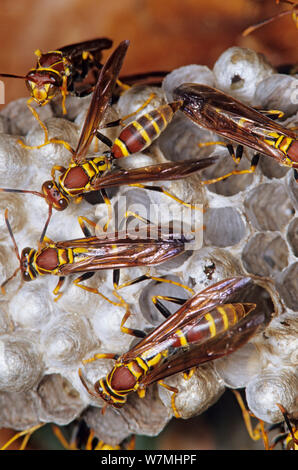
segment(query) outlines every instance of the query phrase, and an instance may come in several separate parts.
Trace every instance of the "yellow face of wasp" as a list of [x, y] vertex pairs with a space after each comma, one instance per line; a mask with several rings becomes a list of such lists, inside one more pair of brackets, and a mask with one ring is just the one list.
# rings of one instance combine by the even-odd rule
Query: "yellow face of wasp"
[[36, 83], [29, 81], [27, 83], [30, 93], [33, 98], [38, 104], [43, 105], [47, 104], [56, 94], [58, 90], [57, 87], [52, 84], [47, 83], [39, 87]]

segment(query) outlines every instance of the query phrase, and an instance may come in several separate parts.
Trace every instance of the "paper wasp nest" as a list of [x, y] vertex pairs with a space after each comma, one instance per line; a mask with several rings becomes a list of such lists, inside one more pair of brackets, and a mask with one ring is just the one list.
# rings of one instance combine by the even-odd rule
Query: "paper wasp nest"
[[[282, 403], [291, 416], [298, 412], [297, 391], [298, 342], [297, 338], [298, 272], [298, 190], [291, 171], [262, 155], [256, 174], [236, 176], [209, 186], [200, 186], [200, 174], [181, 181], [162, 184], [166, 189], [185, 201], [204, 205], [204, 241], [201, 249], [186, 253], [168, 263], [151, 269], [152, 275], [169, 277], [193, 288], [197, 292], [224, 278], [248, 273], [264, 278], [262, 287], [256, 288], [256, 300], [269, 312], [275, 310], [274, 318], [268, 326], [245, 346], [231, 355], [200, 367], [188, 381], [178, 374], [165, 380], [180, 389], [175, 402], [184, 419], [202, 413], [218, 399], [226, 387], [246, 389], [246, 398], [251, 411], [259, 418], [270, 423], [280, 422], [283, 418], [275, 403]], [[100, 439], [116, 445], [131, 433], [157, 435], [172, 417], [171, 394], [157, 384], [149, 387], [143, 400], [133, 393], [119, 412], [109, 407], [104, 415], [100, 414], [101, 401], [90, 396], [79, 381], [78, 370], [80, 366], [90, 386], [109, 371], [114, 361], [101, 359], [83, 366], [81, 361], [100, 352], [126, 352], [135, 339], [119, 331], [124, 310], [105, 301], [98, 296], [78, 288], [69, 280], [63, 289], [64, 295], [55, 303], [52, 292], [57, 282], [56, 276], [47, 276], [23, 285], [17, 275], [6, 287], [6, 295], [0, 298], [0, 426], [21, 430], [42, 422], [53, 422], [63, 426], [82, 416]], [[162, 88], [136, 87], [124, 93], [109, 112], [106, 121], [131, 113], [154, 92], [155, 97], [145, 111], [171, 100], [171, 90], [185, 82], [202, 83], [217, 87], [245, 102], [263, 108], [279, 108], [285, 112], [284, 126], [298, 126], [297, 104], [298, 78], [277, 74], [265, 59], [254, 52], [239, 48], [231, 48], [222, 54], [212, 70], [200, 65], [181, 67], [166, 77]], [[68, 165], [70, 154], [64, 147], [51, 144], [38, 150], [25, 150], [16, 141], [20, 135], [29, 146], [43, 142], [43, 132], [27, 108], [25, 98], [11, 103], [0, 113], [0, 187], [13, 187], [40, 191], [42, 183], [50, 178], [52, 165]], [[144, 153], [132, 156], [120, 163], [125, 167], [144, 166], [168, 160], [181, 160], [220, 155], [218, 163], [204, 172], [205, 179], [222, 175], [234, 168], [234, 164], [225, 147], [220, 145], [199, 148], [198, 143], [223, 140], [192, 123], [178, 111], [172, 122], [156, 143]], [[29, 195], [0, 193], [0, 282], [12, 274], [18, 263], [4, 221], [4, 209], [9, 208], [9, 219], [20, 250], [26, 246], [36, 247], [47, 215], [47, 206], [43, 199]], [[149, 299], [158, 293], [190, 297], [183, 288], [147, 281], [124, 289], [119, 292], [130, 305], [132, 314], [127, 323], [131, 327], [148, 331], [164, 320]], [[50, 136], [65, 139], [75, 148], [90, 99], [67, 98], [68, 117], [62, 117], [59, 100], [38, 110], [49, 129]], [[83, 237], [77, 219], [80, 214], [98, 222], [107, 211], [104, 205], [92, 205], [84, 201], [78, 205], [71, 203], [66, 212], [54, 212], [47, 234], [54, 241]], [[124, 195], [129, 206], [148, 207], [152, 201], [159, 205], [178, 205], [163, 194], [123, 186], [111, 194], [114, 207]], [[112, 271], [102, 271], [87, 282], [112, 299]], [[122, 269], [121, 283], [147, 272], [145, 268]], [[253, 152], [245, 148], [240, 167], [248, 168]], [[117, 134], [117, 128], [106, 132], [112, 140]], [[99, 142], [97, 150], [106, 150], [105, 146]], [[178, 306], [170, 306], [173, 313]]]

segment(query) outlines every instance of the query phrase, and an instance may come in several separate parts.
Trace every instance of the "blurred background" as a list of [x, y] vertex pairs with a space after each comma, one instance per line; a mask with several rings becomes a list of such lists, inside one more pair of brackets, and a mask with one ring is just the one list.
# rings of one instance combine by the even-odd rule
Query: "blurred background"
[[[171, 70], [180, 66], [193, 63], [212, 66], [221, 53], [230, 46], [242, 46], [264, 53], [274, 66], [297, 62], [297, 30], [290, 14], [285, 16], [246, 37], [241, 36], [242, 31], [249, 26], [291, 7], [285, 4], [276, 5], [275, 0], [176, 0], [66, 0], [19, 0], [15, 2], [8, 0], [0, 0], [0, 39], [1, 45], [0, 72], [24, 74], [35, 65], [34, 51], [38, 48], [45, 52], [72, 43], [103, 36], [113, 39], [115, 45], [124, 39], [129, 39], [131, 43], [123, 69], [124, 75], [155, 70]], [[262, 449], [262, 443], [251, 441], [246, 431], [238, 405], [232, 393], [228, 390], [215, 405], [202, 415], [187, 421], [173, 419], [161, 435], [156, 438], [137, 438], [137, 449]], [[45, 426], [34, 435], [28, 448], [41, 449], [61, 449], [49, 426]], [[24, 81], [6, 79], [6, 103], [21, 97], [28, 96]], [[1, 442], [6, 442], [14, 432], [4, 429], [0, 437]]]

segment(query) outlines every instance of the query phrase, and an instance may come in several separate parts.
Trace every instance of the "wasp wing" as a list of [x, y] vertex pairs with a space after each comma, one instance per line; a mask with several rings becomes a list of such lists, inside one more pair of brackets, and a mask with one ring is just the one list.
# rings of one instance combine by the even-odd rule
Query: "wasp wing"
[[193, 239], [193, 235], [168, 232], [163, 231], [161, 226], [148, 225], [138, 228], [134, 231], [118, 232], [105, 234], [100, 237], [91, 237], [67, 241], [57, 242], [55, 245], [57, 249], [71, 249], [74, 257], [74, 262], [62, 265], [60, 273], [66, 275], [73, 273], [80, 272], [94, 271], [104, 269], [113, 269], [125, 267], [157, 265], [182, 253], [185, 249], [185, 244]]
[[110, 101], [115, 84], [118, 78], [119, 73], [129, 45], [129, 41], [122, 41], [109, 58], [102, 68], [96, 85], [93, 94], [77, 147], [73, 156], [73, 160], [77, 163], [84, 161], [92, 140], [99, 125], [102, 120]]
[[251, 277], [238, 276], [226, 279], [214, 284], [200, 292], [196, 294], [188, 300], [173, 314], [164, 322], [138, 343], [129, 351], [122, 356], [126, 360], [131, 360], [138, 356], [158, 343], [166, 342], [169, 336], [175, 333], [177, 329], [182, 329], [185, 325], [197, 320], [202, 317], [216, 306], [231, 302], [236, 295], [254, 282]]
[[65, 46], [57, 49], [62, 52], [64, 56], [66, 56], [71, 59], [73, 59], [77, 57], [80, 58], [82, 57], [82, 53], [86, 51], [95, 54], [99, 53], [103, 50], [111, 48], [113, 43], [111, 39], [103, 37], [104, 38], [98, 38]]
[[181, 179], [186, 177], [213, 164], [217, 161], [217, 156], [199, 160], [190, 160], [182, 162], [170, 162], [138, 168], [130, 169], [119, 169], [109, 172], [105, 175], [99, 176], [91, 183], [94, 190], [99, 190], [105, 188], [127, 184], [135, 184], [149, 182], [171, 180]]
[[270, 133], [277, 132], [291, 138], [296, 138], [295, 133], [275, 122], [263, 114], [228, 95], [220, 91], [208, 86], [196, 84], [183, 84], [175, 89], [173, 94], [175, 99], [183, 99], [183, 104], [181, 110], [192, 120], [199, 125], [219, 134], [228, 139], [249, 147], [259, 152], [271, 155], [275, 158], [277, 158], [276, 152], [281, 153], [263, 140]]
[[84, 250], [81, 246], [79, 252], [74, 254], [75, 259], [73, 263], [68, 263], [61, 266], [59, 273], [62, 275], [67, 275], [80, 272], [90, 272], [105, 269], [113, 269], [126, 268], [138, 266], [148, 266], [160, 264], [180, 254], [184, 251], [184, 243], [180, 242], [173, 243], [171, 242], [156, 242], [154, 239], [150, 244], [147, 240], [143, 243], [140, 241], [129, 243], [106, 244], [101, 246], [100, 248], [88, 247]]
[[207, 339], [206, 342], [197, 346], [193, 345], [190, 349], [185, 351], [181, 350], [171, 358], [160, 366], [148, 373], [141, 383], [145, 386], [162, 379], [175, 374], [179, 372], [187, 370], [207, 362], [229, 354], [241, 347], [254, 335], [265, 321], [265, 315], [260, 311], [252, 311], [232, 328], [221, 334], [217, 337]]

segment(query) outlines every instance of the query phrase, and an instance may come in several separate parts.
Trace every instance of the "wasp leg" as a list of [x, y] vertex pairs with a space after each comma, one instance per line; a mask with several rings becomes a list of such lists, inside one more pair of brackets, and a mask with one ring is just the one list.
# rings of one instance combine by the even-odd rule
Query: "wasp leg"
[[109, 198], [104, 190], [100, 190], [101, 195], [108, 208], [108, 219], [104, 227], [100, 227], [98, 223], [96, 223], [85, 217], [81, 216], [77, 217], [82, 230], [85, 236], [88, 237], [92, 236], [91, 233], [84, 222], [86, 222], [98, 231], [102, 232], [106, 232], [110, 222], [111, 221], [113, 216], [112, 211], [112, 206]]
[[185, 380], [189, 380], [193, 375], [196, 369], [194, 366], [193, 368], [192, 368], [188, 370], [183, 373], [183, 376]]
[[[254, 173], [257, 166], [259, 160], [260, 154], [255, 154], [252, 159], [250, 168], [245, 170], [234, 170], [222, 176], [208, 180], [205, 180], [200, 183], [203, 185], [212, 184], [225, 179], [233, 175], [237, 175], [244, 174]], [[237, 159], [237, 153], [236, 155], [235, 159], [236, 157]]]
[[200, 208], [193, 204], [183, 201], [174, 195], [170, 193], [163, 188], [158, 186], [150, 186], [139, 183], [135, 183], [133, 184], [129, 184], [126, 186], [136, 187], [144, 189], [153, 191], [160, 192], [169, 197], [178, 203], [183, 205], [191, 209], [197, 210], [201, 210]]
[[160, 299], [182, 305], [186, 302], [187, 299], [184, 299], [173, 297], [158, 295], [152, 297], [152, 299], [151, 299], [155, 306], [165, 318], [168, 318], [171, 314], [171, 312], [161, 303], [159, 299]]
[[[140, 330], [134, 329], [129, 328], [124, 326], [127, 320], [131, 314], [128, 304], [119, 296], [123, 301], [126, 305], [126, 312], [123, 317], [121, 323], [120, 328], [122, 332], [139, 338], [144, 338], [146, 335], [146, 333]], [[120, 269], [114, 269], [113, 272], [113, 283], [115, 291], [113, 295], [118, 296], [117, 292], [115, 292], [119, 289]]]
[[147, 226], [149, 230], [148, 237], [150, 236], [150, 228], [151, 224], [152, 224], [150, 220], [145, 218], [134, 212], [129, 210], [127, 210], [124, 215], [124, 217], [121, 221], [119, 228], [119, 229], [123, 229], [124, 222], [126, 225], [126, 230], [127, 228], [127, 224], [129, 223], [128, 219], [131, 217], [132, 219], [136, 219], [142, 221]]
[[167, 384], [166, 384], [161, 380], [159, 380], [158, 383], [159, 384], [171, 392], [172, 392], [171, 403], [174, 414], [176, 418], [181, 418], [181, 414], [178, 411], [175, 402], [175, 398], [178, 392], [178, 389]]
[[112, 148], [113, 144], [113, 142], [106, 136], [97, 130], [95, 133], [95, 135], [97, 138], [99, 140], [110, 148]]
[[234, 161], [234, 162], [238, 164], [240, 162], [243, 152], [243, 147], [242, 145], [238, 145], [236, 148], [236, 153], [235, 155], [234, 149], [232, 145], [222, 141], [214, 141], [212, 142], [207, 142], [199, 143], [198, 146], [201, 147], [209, 146], [214, 145], [221, 145], [226, 147]]
[[157, 277], [153, 276], [148, 273], [140, 276], [139, 277], [122, 284], [113, 287], [117, 290], [123, 289], [122, 288], [130, 286], [149, 279], [159, 282], [167, 283], [173, 285], [179, 286], [187, 290], [193, 295], [194, 293], [193, 289], [176, 281], [171, 280]]
[[78, 219], [78, 221], [85, 237], [88, 238], [92, 236], [92, 235], [86, 224], [86, 223], [88, 224], [95, 229], [97, 228], [97, 224], [89, 219], [83, 216], [79, 216]]
[[298, 440], [295, 435], [290, 422], [289, 419], [288, 414], [286, 410], [280, 403], [276, 403], [276, 404], [280, 410], [284, 418], [286, 424], [292, 437], [293, 442], [296, 446], [298, 444]]
[[156, 95], [154, 94], [156, 93], [151, 93], [148, 99], [140, 106], [133, 112], [118, 119], [117, 120], [106, 123], [99, 127], [97, 131], [95, 133], [96, 137], [102, 141], [104, 143], [111, 148], [113, 146], [113, 142], [105, 136], [98, 131], [101, 129], [109, 128], [113, 127], [124, 126], [124, 121], [134, 116], [144, 109], [152, 100]]
[[130, 310], [128, 308], [125, 314], [122, 319], [121, 323], [120, 328], [122, 332], [138, 338], [142, 338], [146, 337], [146, 333], [141, 330], [129, 328], [124, 326], [124, 325], [131, 314]]
[[106, 223], [103, 228], [103, 231], [106, 232], [109, 224], [112, 219], [112, 205], [110, 200], [108, 196], [107, 195], [106, 191], [103, 189], [101, 189], [101, 194], [103, 198], [106, 205], [107, 205], [108, 213], [108, 219]]
[[121, 91], [120, 90], [120, 94], [124, 94], [123, 93], [131, 88], [131, 86], [124, 83], [118, 79], [116, 82], [117, 86], [119, 87]]
[[58, 301], [61, 297], [63, 294], [58, 292], [60, 291], [60, 290], [65, 281], [65, 277], [61, 276], [60, 278], [59, 276], [59, 280], [53, 292], [54, 295], [58, 297], [55, 298], [55, 301]]
[[8, 448], [14, 441], [23, 436], [25, 436], [19, 449], [20, 450], [24, 450], [31, 436], [35, 431], [45, 425], [43, 423], [32, 427], [28, 429], [17, 433], [7, 442], [0, 449], [0, 450], [4, 450]]
[[76, 448], [76, 447], [75, 443], [68, 442], [64, 436], [61, 430], [58, 426], [52, 424], [52, 430], [54, 434], [57, 438], [63, 447], [68, 450], [75, 450]]
[[67, 142], [59, 139], [54, 139], [56, 138], [49, 139], [48, 132], [48, 130], [46, 126], [41, 120], [38, 113], [37, 112], [30, 104], [33, 100], [33, 98], [31, 98], [27, 101], [27, 105], [33, 115], [40, 125], [44, 132], [44, 143], [39, 145], [34, 146], [30, 146], [26, 145], [20, 138], [17, 142], [24, 148], [27, 149], [39, 149], [43, 147], [52, 143], [54, 143], [64, 145], [64, 147], [72, 153], [74, 153], [73, 149], [70, 146]]
[[62, 166], [58, 165], [54, 165], [51, 170], [51, 176], [54, 181], [55, 179], [55, 175], [56, 171], [61, 172], [59, 173], [64, 173], [66, 172], [66, 168]]
[[276, 109], [268, 110], [262, 110], [255, 108], [258, 112], [273, 120], [276, 119], [280, 119], [284, 116], [284, 112], [283, 112], [280, 110], [274, 110]]
[[67, 114], [66, 106], [65, 105], [66, 97], [68, 93], [67, 86], [67, 78], [69, 78], [65, 75], [64, 74], [62, 81], [61, 91], [62, 99], [62, 109], [63, 115]]
[[99, 359], [110, 359], [117, 360], [119, 357], [119, 355], [114, 353], [97, 353], [99, 354], [95, 354], [92, 358], [82, 360], [82, 362], [84, 365], [91, 362], [95, 361]]
[[73, 284], [81, 288], [82, 289], [87, 291], [98, 295], [108, 302], [112, 304], [113, 305], [123, 307], [125, 303], [123, 299], [119, 296], [116, 295], [116, 292], [114, 295], [120, 299], [120, 302], [117, 302], [110, 299], [100, 292], [99, 292], [97, 288], [94, 288], [89, 286], [81, 285], [80, 283], [86, 280], [91, 278], [95, 273], [93, 272], [86, 272], [79, 277], [73, 281]]
[[268, 435], [265, 430], [263, 421], [259, 419], [259, 422], [255, 428], [252, 427], [251, 417], [254, 417], [254, 415], [246, 409], [245, 405], [242, 398], [240, 394], [237, 390], [232, 390], [236, 398], [241, 409], [245, 425], [248, 433], [252, 440], [257, 441], [255, 440], [263, 439], [264, 446], [266, 450], [269, 450], [269, 442]]

